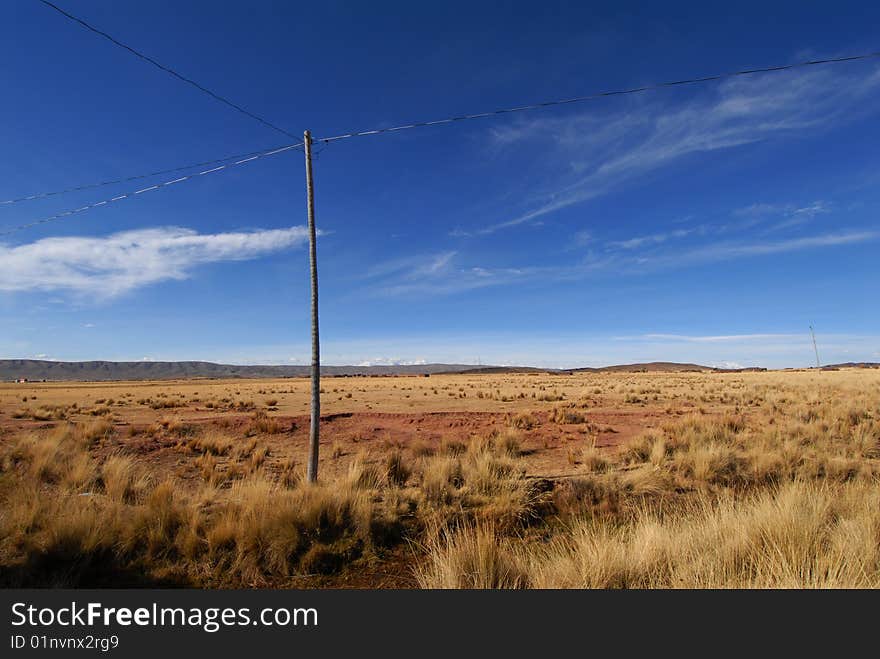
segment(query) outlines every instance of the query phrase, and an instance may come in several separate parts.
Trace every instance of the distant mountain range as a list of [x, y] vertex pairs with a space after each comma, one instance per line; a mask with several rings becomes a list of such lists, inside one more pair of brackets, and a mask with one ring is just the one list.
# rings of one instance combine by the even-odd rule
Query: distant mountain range
[[[310, 375], [310, 365], [232, 365], [198, 361], [147, 361], [125, 362], [99, 361], [70, 362], [22, 359], [18, 360], [0, 360], [0, 380], [12, 380], [23, 378], [30, 380], [73, 381], [144, 380], [200, 378], [269, 378], [302, 377]], [[464, 365], [436, 364], [418, 365], [332, 366], [321, 366], [322, 375], [372, 375], [417, 374], [447, 372], [461, 372], [475, 367]]]
[[[22, 378], [29, 380], [70, 381], [155, 380], [198, 378], [267, 378], [306, 377], [310, 372], [310, 367], [305, 365], [233, 365], [196, 361], [148, 361], [126, 362], [98, 361], [71, 362], [20, 359], [0, 360], [0, 381], [10, 381]], [[489, 366], [453, 364], [389, 365], [357, 366], [322, 366], [322, 375], [329, 376], [357, 375], [368, 376], [391, 375], [417, 375], [447, 373], [501, 374], [512, 373], [638, 372], [694, 372], [698, 371], [733, 372], [767, 370], [762, 368], [720, 369], [696, 364], [667, 362], [651, 362], [594, 368], [550, 369], [531, 367]], [[863, 368], [880, 368], [878, 363], [849, 363], [824, 366], [824, 368], [858, 367]]]

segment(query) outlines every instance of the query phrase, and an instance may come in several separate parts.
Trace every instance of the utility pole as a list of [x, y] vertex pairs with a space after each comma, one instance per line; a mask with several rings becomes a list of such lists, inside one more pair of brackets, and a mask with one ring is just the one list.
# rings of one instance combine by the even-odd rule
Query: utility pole
[[307, 479], [309, 483], [316, 483], [318, 474], [320, 405], [320, 359], [319, 340], [316, 235], [314, 205], [314, 192], [312, 170], [311, 132], [307, 129], [304, 133], [304, 143], [306, 178], [309, 240], [309, 250], [311, 293], [311, 333], [312, 351], [311, 374], [311, 411]]
[[816, 361], [816, 365], [817, 369], [821, 368], [814, 330], [812, 325], [810, 325], [810, 329], [814, 350]]

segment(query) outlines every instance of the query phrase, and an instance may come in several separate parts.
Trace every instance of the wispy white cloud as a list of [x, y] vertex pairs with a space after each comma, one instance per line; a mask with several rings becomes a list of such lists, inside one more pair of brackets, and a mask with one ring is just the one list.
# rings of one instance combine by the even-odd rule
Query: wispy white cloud
[[707, 365], [717, 368], [728, 369], [739, 369], [744, 368], [744, 365], [738, 362], [734, 361], [722, 361], [718, 362], [713, 362]]
[[699, 230], [699, 227], [685, 229], [680, 229], [663, 233], [657, 233], [649, 235], [638, 236], [624, 240], [614, 241], [610, 241], [605, 244], [607, 248], [613, 248], [629, 250], [637, 249], [643, 247], [664, 243], [670, 240], [684, 238], [693, 234]]
[[624, 273], [632, 275], [644, 274], [714, 262], [758, 257], [809, 250], [828, 249], [871, 242], [880, 240], [880, 231], [860, 230], [845, 230], [834, 233], [820, 234], [783, 239], [756, 238], [750, 241], [723, 241], [692, 243], [684, 247], [679, 243], [674, 246], [666, 243], [674, 238], [685, 238], [695, 232], [672, 232], [607, 243], [605, 255], [588, 254], [580, 263], [549, 268], [533, 269], [531, 275], [562, 280], [575, 280], [584, 278], [594, 273]]
[[[612, 252], [622, 250], [632, 252], [662, 247], [665, 243], [687, 239], [716, 239], [735, 233], [741, 236], [749, 230], [756, 239], [765, 240], [768, 235], [781, 230], [805, 224], [818, 215], [832, 212], [832, 204], [826, 201], [819, 200], [800, 205], [791, 203], [781, 204], [757, 203], [744, 207], [735, 209], [729, 214], [735, 219], [731, 221], [696, 224], [692, 226], [621, 239], [607, 240], [601, 244], [606, 251]], [[778, 243], [771, 243], [778, 249]], [[577, 244], [577, 240], [573, 239], [572, 244]], [[789, 245], [796, 248], [800, 245]], [[811, 246], [806, 242], [805, 247]]]
[[642, 339], [652, 341], [661, 341], [695, 343], [717, 343], [746, 342], [776, 340], [803, 339], [803, 334], [775, 334], [771, 333], [759, 334], [708, 335], [658, 334], [645, 334], [634, 337], [614, 337], [618, 340], [633, 340]]
[[580, 281], [597, 274], [617, 273], [635, 275], [696, 265], [700, 263], [758, 257], [812, 249], [825, 249], [880, 240], [880, 231], [842, 231], [837, 233], [816, 235], [782, 240], [756, 240], [749, 242], [718, 242], [691, 246], [684, 248], [661, 244], [675, 237], [681, 238], [691, 232], [673, 232], [659, 236], [650, 236], [619, 242], [617, 251], [607, 251], [603, 254], [589, 253], [577, 261], [566, 264], [495, 268], [459, 264], [464, 259], [454, 252], [423, 255], [376, 265], [370, 273], [371, 282], [370, 291], [373, 295], [418, 295], [423, 296], [456, 294], [482, 288], [523, 283]]
[[32, 243], [15, 246], [0, 245], [0, 291], [64, 291], [105, 298], [117, 296], [140, 287], [166, 280], [180, 280], [189, 277], [196, 266], [215, 262], [248, 260], [301, 244], [308, 239], [306, 227], [209, 234], [200, 234], [190, 229], [175, 227], [164, 227], [122, 232], [102, 237], [61, 237], [41, 239]]
[[[865, 98], [880, 89], [880, 69], [874, 68], [867, 74], [845, 74], [829, 69], [775, 76], [735, 79], [719, 85], [708, 93], [672, 107], [652, 102], [615, 117], [586, 112], [574, 117], [522, 121], [494, 132], [494, 141], [501, 147], [519, 146], [528, 140], [549, 138], [554, 147], [547, 152], [548, 167], [552, 169], [552, 183], [544, 184], [544, 191], [533, 200], [531, 209], [510, 219], [487, 226], [477, 232], [485, 234], [531, 222], [542, 216], [605, 194], [625, 181], [676, 162], [690, 155], [727, 149], [825, 127], [866, 110]], [[567, 163], [564, 171], [551, 163]]]
[[745, 219], [737, 227], [742, 228], [748, 228], [760, 224], [765, 225], [765, 232], [772, 232], [806, 224], [819, 215], [830, 213], [833, 208], [829, 202], [818, 200], [805, 205], [787, 204], [757, 203], [735, 210], [732, 215]]
[[749, 218], [758, 218], [773, 214], [778, 214], [785, 211], [788, 205], [775, 204], [762, 202], [757, 202], [734, 210], [732, 215]]
[[733, 214], [746, 217], [786, 216], [795, 216], [802, 215], [811, 216], [822, 213], [826, 213], [830, 211], [829, 203], [821, 200], [817, 200], [802, 206], [794, 204], [755, 203], [745, 207], [734, 210]]
[[418, 254], [394, 259], [375, 264], [368, 268], [360, 277], [364, 279], [381, 279], [392, 275], [408, 279], [414, 279], [439, 273], [447, 270], [451, 262], [456, 256], [455, 250], [430, 254]]
[[457, 252], [443, 252], [409, 257], [378, 264], [369, 270], [365, 278], [372, 280], [371, 291], [373, 295], [443, 295], [510, 283], [530, 277], [538, 269], [532, 268], [491, 268], [473, 265], [467, 266], [460, 264]]
[[582, 247], [588, 245], [592, 243], [594, 239], [592, 233], [585, 230], [580, 231], [576, 232], [573, 238], [573, 246]]
[[820, 234], [783, 239], [771, 239], [765, 235], [738, 241], [720, 240], [718, 234], [723, 233], [722, 227], [703, 227], [700, 232], [702, 236], [708, 233], [714, 235], [713, 242], [690, 243], [685, 246], [663, 244], [675, 237], [684, 238], [691, 233], [677, 235], [673, 232], [606, 243], [608, 258], [592, 261], [592, 270], [618, 271], [633, 274], [646, 273], [692, 266], [704, 263], [751, 258], [809, 250], [830, 249], [880, 240], [880, 231], [864, 230], [845, 230], [834, 233]]
[[654, 258], [648, 258], [646, 262], [654, 261], [663, 264], [677, 263], [682, 265], [690, 263], [770, 255], [804, 250], [834, 247], [874, 241], [880, 238], [880, 231], [850, 231], [831, 234], [808, 236], [784, 240], [737, 243], [720, 243], [704, 245], [688, 250], [665, 255]]
[[362, 367], [377, 366], [400, 366], [423, 365], [428, 362], [424, 359], [407, 359], [383, 357], [376, 357], [371, 359], [360, 361], [357, 365]]

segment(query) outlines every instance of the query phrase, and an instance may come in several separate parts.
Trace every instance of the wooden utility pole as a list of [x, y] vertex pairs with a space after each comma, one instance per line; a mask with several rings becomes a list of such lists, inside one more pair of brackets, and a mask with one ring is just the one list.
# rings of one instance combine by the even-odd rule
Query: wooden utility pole
[[309, 483], [316, 483], [318, 475], [320, 406], [320, 361], [319, 338], [316, 236], [314, 205], [314, 194], [312, 170], [312, 140], [310, 131], [306, 130], [304, 134], [304, 143], [306, 178], [309, 240], [309, 249], [311, 292], [311, 333], [312, 351], [311, 374], [311, 411], [307, 479]]

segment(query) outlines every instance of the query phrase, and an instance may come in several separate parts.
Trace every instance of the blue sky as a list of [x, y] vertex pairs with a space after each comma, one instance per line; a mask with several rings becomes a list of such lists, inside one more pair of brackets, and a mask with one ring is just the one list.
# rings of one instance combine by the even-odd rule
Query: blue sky
[[[880, 246], [880, 158], [880, 60], [730, 80], [390, 135], [347, 140], [320, 147], [315, 161], [323, 353], [325, 363], [448, 362], [580, 366], [651, 360], [693, 361], [719, 365], [802, 366], [813, 362], [808, 326], [815, 324], [822, 361], [880, 360], [877, 251]], [[289, 131], [323, 136], [718, 72], [876, 50], [880, 5], [868, 3], [739, 3], [722, 9], [712, 3], [515, 3], [320, 3], [99, 2], [63, 0], [61, 6]], [[243, 363], [308, 363], [309, 301], [302, 153], [294, 150], [0, 238], [0, 357], [68, 359], [197, 359]], [[287, 144], [291, 140], [226, 107], [34, 2], [0, 2], [0, 74], [5, 92], [0, 109], [0, 200]], [[167, 176], [0, 207], [0, 228], [22, 224], [166, 180]]]

